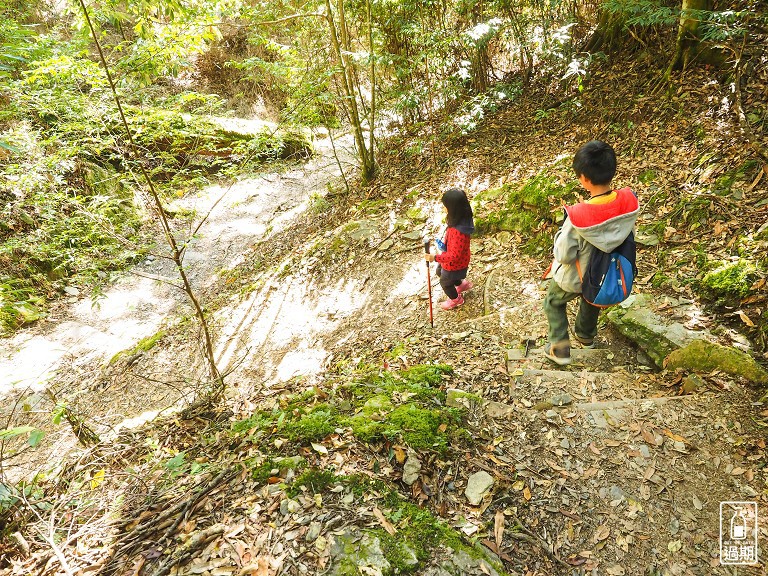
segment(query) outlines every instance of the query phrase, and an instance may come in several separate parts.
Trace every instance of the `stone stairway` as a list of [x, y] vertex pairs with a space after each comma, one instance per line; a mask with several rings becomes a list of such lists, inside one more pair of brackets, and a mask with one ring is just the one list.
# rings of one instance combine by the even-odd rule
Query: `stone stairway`
[[571, 349], [572, 363], [567, 366], [556, 366], [545, 357], [542, 348], [527, 349], [512, 349], [507, 352], [507, 369], [511, 378], [509, 398], [526, 406], [531, 403], [534, 410], [543, 411], [551, 417], [553, 410], [561, 410], [567, 407], [570, 411], [584, 416], [582, 421], [589, 426], [604, 430], [621, 422], [626, 422], [641, 411], [646, 419], [657, 411], [659, 406], [675, 399], [675, 397], [654, 395], [643, 381], [642, 371], [624, 355], [618, 354], [607, 348], [581, 349], [577, 348]]
[[510, 379], [507, 393], [503, 397], [483, 398], [461, 390], [449, 391], [448, 404], [482, 409], [485, 415], [492, 418], [509, 418], [515, 415], [532, 419], [542, 416], [546, 420], [560, 419], [562, 415], [588, 429], [591, 435], [600, 435], [614, 426], [625, 425], [634, 419], [651, 420], [664, 420], [665, 416], [661, 410], [662, 406], [675, 403], [682, 397], [662, 395], [661, 391], [652, 389], [644, 375], [645, 368], [636, 364], [626, 349], [615, 353], [611, 348], [571, 349], [572, 363], [567, 366], [557, 366], [544, 356], [542, 348], [525, 348], [508, 349], [506, 356], [506, 366]]

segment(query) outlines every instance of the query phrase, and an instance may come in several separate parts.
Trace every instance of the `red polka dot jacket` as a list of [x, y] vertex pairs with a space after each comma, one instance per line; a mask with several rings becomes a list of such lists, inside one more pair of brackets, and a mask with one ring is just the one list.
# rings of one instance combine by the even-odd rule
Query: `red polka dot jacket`
[[444, 240], [446, 247], [446, 251], [435, 256], [435, 261], [439, 263], [444, 270], [449, 271], [455, 271], [464, 269], [468, 267], [470, 260], [470, 236], [474, 230], [474, 226], [471, 220], [468, 222], [463, 222], [454, 227], [448, 227], [446, 233]]

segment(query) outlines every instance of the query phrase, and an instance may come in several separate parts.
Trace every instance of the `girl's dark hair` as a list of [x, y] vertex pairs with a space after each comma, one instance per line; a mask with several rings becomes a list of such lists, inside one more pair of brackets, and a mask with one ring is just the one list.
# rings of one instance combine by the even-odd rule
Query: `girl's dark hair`
[[583, 145], [576, 153], [573, 160], [572, 166], [577, 176], [585, 175], [593, 184], [600, 185], [609, 184], [615, 175], [617, 164], [616, 154], [611, 146], [601, 141], [593, 140]]
[[465, 192], [458, 188], [450, 188], [442, 195], [442, 203], [447, 209], [446, 225], [450, 226], [454, 226], [464, 221], [473, 217], [473, 212]]

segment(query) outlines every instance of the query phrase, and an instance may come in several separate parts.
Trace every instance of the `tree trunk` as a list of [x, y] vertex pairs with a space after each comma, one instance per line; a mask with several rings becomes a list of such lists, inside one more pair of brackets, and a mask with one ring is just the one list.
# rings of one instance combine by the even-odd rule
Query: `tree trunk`
[[621, 32], [624, 22], [619, 13], [611, 12], [601, 7], [599, 11], [598, 22], [594, 31], [582, 49], [585, 52], [593, 53], [601, 50], [605, 52], [611, 47], [616, 39], [621, 37]]
[[[363, 130], [361, 112], [358, 103], [359, 86], [352, 68], [353, 64], [349, 62], [346, 55], [351, 52], [343, 6], [343, 2], [339, 2], [338, 18], [339, 18], [338, 28], [330, 0], [326, 0], [327, 17], [332, 47], [339, 63], [341, 83], [344, 100], [344, 105], [349, 115], [356, 147], [361, 163], [361, 175], [364, 183], [374, 179], [376, 167], [373, 147], [368, 147]], [[368, 128], [372, 131], [374, 127], [372, 125]]]
[[668, 71], [685, 68], [692, 59], [698, 55], [699, 47], [699, 39], [697, 35], [698, 28], [700, 24], [700, 18], [697, 11], [712, 10], [712, 0], [682, 0], [682, 7], [674, 56], [669, 64]]

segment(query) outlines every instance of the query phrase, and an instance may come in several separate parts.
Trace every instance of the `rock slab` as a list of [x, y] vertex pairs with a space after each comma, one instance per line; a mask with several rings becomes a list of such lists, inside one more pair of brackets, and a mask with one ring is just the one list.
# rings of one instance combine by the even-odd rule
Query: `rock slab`
[[482, 502], [483, 498], [490, 490], [494, 483], [493, 477], [488, 473], [484, 471], [480, 471], [471, 475], [468, 479], [465, 494], [471, 505], [478, 506]]
[[663, 367], [664, 359], [672, 352], [691, 343], [695, 340], [705, 338], [706, 334], [688, 329], [681, 324], [667, 319], [658, 314], [654, 308], [655, 302], [651, 296], [643, 294], [638, 294], [631, 296], [619, 305], [613, 308], [607, 315], [608, 320], [620, 333], [638, 344], [658, 367]]
[[669, 369], [683, 368], [689, 370], [708, 372], [719, 370], [732, 376], [741, 377], [761, 385], [768, 385], [768, 372], [763, 368], [749, 355], [739, 350], [703, 340], [695, 340], [686, 346], [670, 353], [665, 362], [665, 367]]

